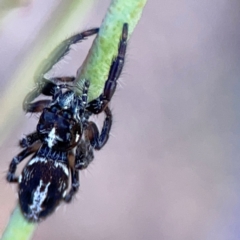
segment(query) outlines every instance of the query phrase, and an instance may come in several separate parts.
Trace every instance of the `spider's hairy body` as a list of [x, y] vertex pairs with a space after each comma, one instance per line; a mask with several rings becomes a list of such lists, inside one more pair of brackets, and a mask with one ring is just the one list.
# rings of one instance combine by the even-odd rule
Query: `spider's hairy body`
[[[64, 77], [47, 80], [43, 79], [32, 92], [27, 95], [23, 102], [23, 109], [27, 112], [37, 112], [41, 113], [36, 129], [33, 133], [29, 134], [19, 142], [23, 150], [11, 160], [7, 177], [8, 182], [18, 182], [18, 189], [20, 207], [27, 220], [32, 221], [39, 221], [53, 212], [62, 200], [70, 202], [73, 196], [77, 191], [79, 187], [79, 170], [86, 169], [94, 157], [93, 152], [102, 148], [108, 140], [112, 122], [112, 114], [108, 106], [117, 86], [117, 80], [122, 70], [123, 66], [127, 43], [128, 24], [124, 23], [123, 27], [118, 50], [118, 55], [114, 58], [110, 67], [109, 75], [101, 95], [88, 103], [88, 90], [91, 83], [87, 80], [83, 80], [82, 94], [80, 96], [74, 93], [74, 86], [69, 83], [74, 81], [75, 77]], [[66, 41], [64, 56], [71, 45], [90, 35], [97, 33], [99, 29], [93, 29], [77, 34]], [[105, 119], [100, 133], [95, 123], [89, 120], [90, 115], [105, 112]], [[14, 176], [18, 164], [32, 153], [33, 155], [27, 163], [19, 177]], [[49, 99], [34, 101], [34, 99], [41, 94], [52, 97]], [[69, 180], [71, 177], [71, 185], [69, 190]], [[71, 160], [74, 159], [73, 164]]]

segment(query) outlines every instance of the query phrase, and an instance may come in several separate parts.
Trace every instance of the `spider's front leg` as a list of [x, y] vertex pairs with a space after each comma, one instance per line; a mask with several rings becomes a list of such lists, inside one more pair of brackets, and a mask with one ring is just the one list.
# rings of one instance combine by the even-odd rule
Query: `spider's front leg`
[[[47, 59], [43, 62], [42, 67], [40, 73], [36, 77], [35, 82], [36, 80], [36, 86], [25, 98], [23, 102], [23, 109], [27, 112], [41, 112], [44, 108], [48, 106], [51, 100], [43, 100], [32, 103], [31, 102], [35, 99], [41, 94], [49, 96], [53, 96], [55, 90], [57, 90], [57, 85], [50, 81], [44, 78], [44, 75], [51, 70], [53, 66], [61, 60], [70, 50], [71, 45], [75, 44], [80, 42], [88, 37], [98, 33], [99, 29], [97, 28], [93, 28], [76, 34], [61, 42], [51, 53]], [[73, 77], [61, 77], [59, 78], [54, 78], [51, 80], [55, 81], [70, 82], [76, 79]]]
[[124, 63], [127, 45], [128, 31], [128, 24], [124, 23], [122, 30], [122, 33], [121, 38], [119, 43], [118, 54], [113, 60], [110, 69], [107, 81], [106, 81], [103, 92], [98, 98], [93, 100], [88, 104], [87, 109], [91, 112], [95, 114], [97, 114], [103, 111], [111, 99], [115, 91], [117, 85], [117, 81], [122, 71]]
[[16, 182], [18, 181], [18, 177], [15, 176], [16, 169], [18, 164], [27, 157], [31, 154], [37, 151], [39, 148], [41, 144], [39, 143], [35, 143], [35, 144], [29, 147], [28, 147], [22, 151], [16, 156], [13, 158], [9, 166], [9, 168], [6, 179], [10, 182]]

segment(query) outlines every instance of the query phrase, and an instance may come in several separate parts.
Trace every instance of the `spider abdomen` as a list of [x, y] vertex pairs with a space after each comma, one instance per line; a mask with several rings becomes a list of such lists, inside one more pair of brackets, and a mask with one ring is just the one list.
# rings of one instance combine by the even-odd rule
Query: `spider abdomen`
[[31, 221], [39, 221], [39, 219], [43, 218], [53, 211], [60, 202], [65, 195], [68, 187], [69, 171], [67, 164], [56, 160], [48, 159], [35, 155], [28, 163], [24, 168], [19, 178], [19, 200], [22, 211], [26, 218]]

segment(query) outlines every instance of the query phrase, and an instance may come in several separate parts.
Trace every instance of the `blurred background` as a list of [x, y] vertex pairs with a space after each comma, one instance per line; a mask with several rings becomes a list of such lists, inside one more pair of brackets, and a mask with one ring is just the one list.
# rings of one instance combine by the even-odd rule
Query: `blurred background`
[[[39, 225], [33, 239], [136, 240], [204, 240], [238, 240], [240, 235], [240, 207], [239, 174], [240, 168], [239, 153], [240, 113], [239, 109], [240, 71], [240, 4], [239, 0], [214, 0], [210, 1], [180, 0], [149, 0], [144, 10], [142, 17], [129, 42], [126, 62], [119, 86], [111, 102], [114, 115], [112, 134], [104, 149], [95, 153], [95, 160], [86, 171], [81, 172], [81, 186], [76, 198], [69, 205], [62, 203], [58, 210]], [[0, 64], [0, 99], [14, 88], [13, 73], [19, 68], [29, 68], [21, 64], [37, 40], [44, 37], [43, 25], [57, 26], [56, 15], [64, 13], [64, 1], [58, 0], [15, 1], [11, 9], [6, 5], [0, 5]], [[9, 217], [17, 202], [16, 186], [6, 183], [5, 176], [11, 159], [19, 152], [18, 141], [23, 135], [33, 131], [37, 123], [37, 117], [25, 115], [23, 111], [20, 116], [12, 114], [12, 118], [17, 118], [17, 124], [8, 125], [9, 134], [1, 144], [0, 149], [0, 233], [4, 230]], [[69, 56], [59, 63], [51, 72], [52, 76], [74, 75], [84, 59], [91, 45], [93, 38], [74, 46]], [[100, 25], [111, 0], [97, 1], [89, 8], [79, 24], [79, 31]], [[0, 119], [6, 118], [2, 112], [11, 106], [1, 104]], [[96, 121], [100, 127], [103, 119], [97, 116]], [[23, 90], [27, 92], [32, 88], [22, 84]], [[21, 111], [21, 98], [18, 106], [14, 106], [17, 111]], [[69, 29], [69, 36], [77, 31]]]

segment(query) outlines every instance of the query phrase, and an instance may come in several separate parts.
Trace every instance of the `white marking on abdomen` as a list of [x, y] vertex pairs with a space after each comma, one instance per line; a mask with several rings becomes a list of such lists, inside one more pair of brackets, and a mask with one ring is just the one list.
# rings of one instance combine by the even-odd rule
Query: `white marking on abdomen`
[[[50, 184], [50, 181], [49, 183], [45, 185], [41, 179], [39, 185], [35, 191], [33, 196], [33, 200], [32, 205], [29, 206], [29, 207], [31, 210], [31, 217], [32, 217], [37, 220], [38, 218], [39, 213], [43, 210], [42, 205], [42, 204], [46, 198], [48, 192], [48, 188]], [[41, 191], [41, 188], [43, 188], [43, 191]]]
[[62, 169], [68, 177], [69, 173], [69, 171], [66, 165], [60, 162], [56, 161], [54, 161], [54, 165], [57, 169], [58, 167], [62, 168]]
[[32, 159], [31, 159], [29, 163], [27, 164], [30, 165], [31, 165], [35, 163], [40, 162], [46, 163], [48, 160], [46, 158], [36, 157]]

